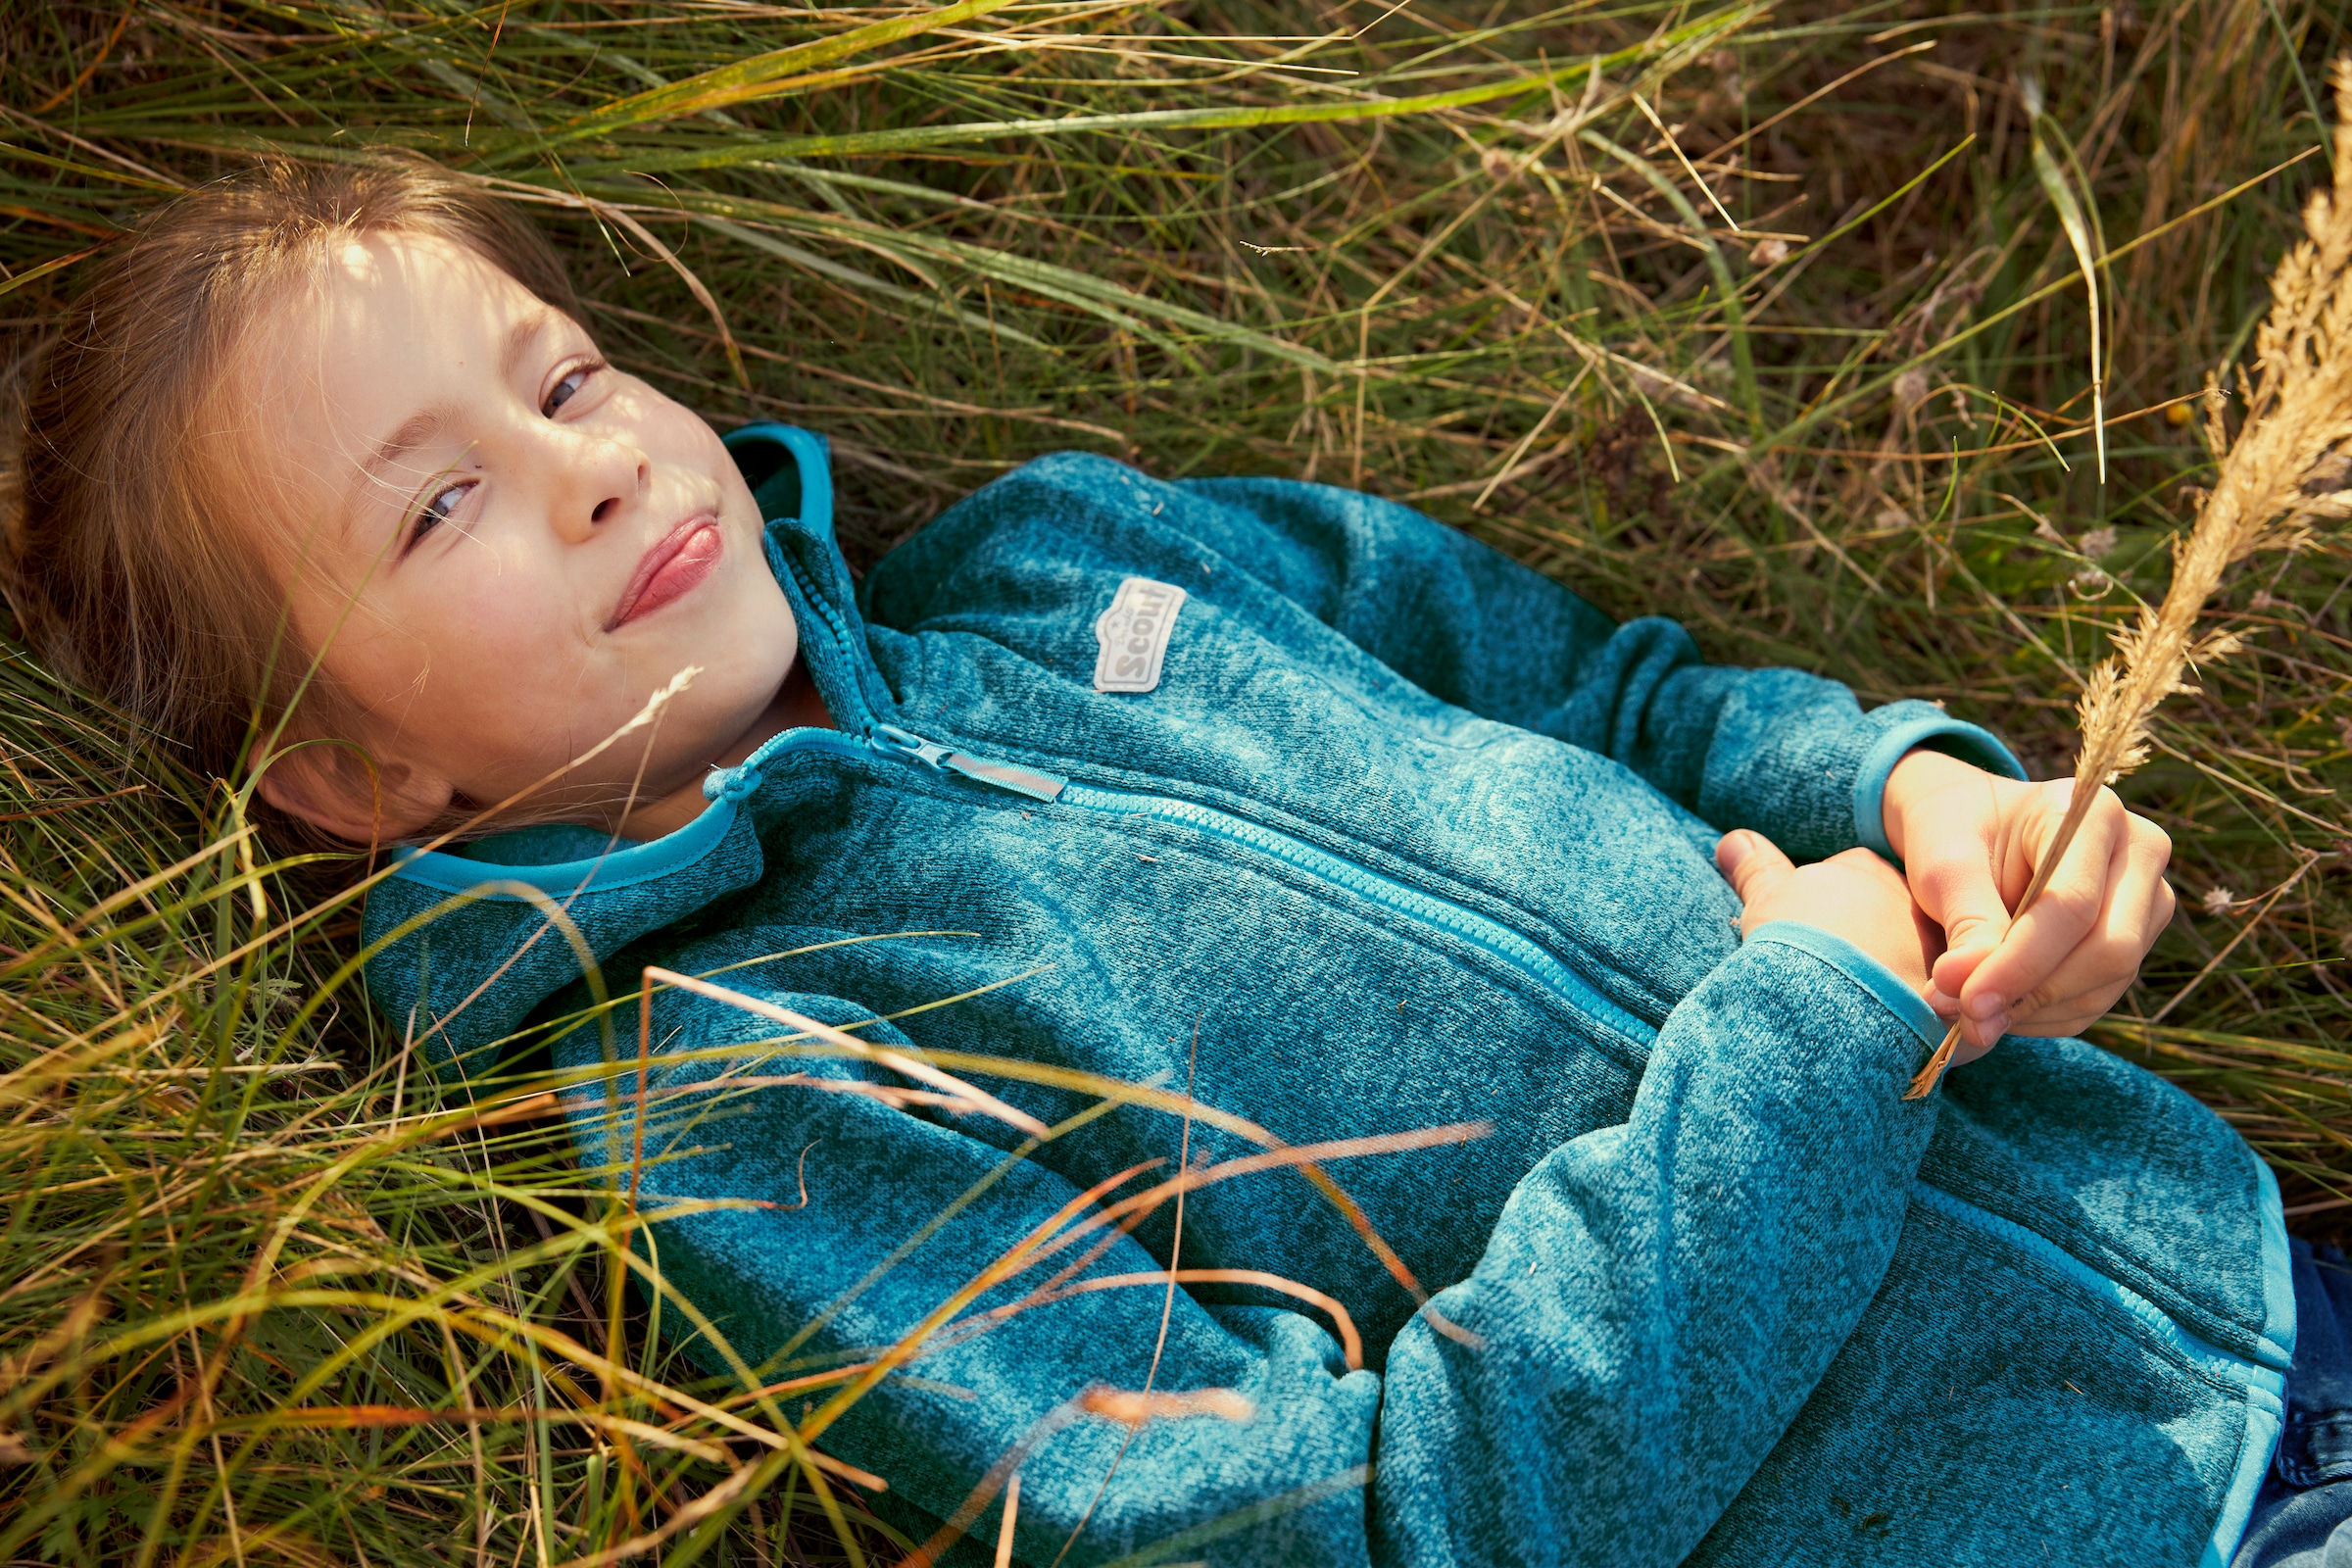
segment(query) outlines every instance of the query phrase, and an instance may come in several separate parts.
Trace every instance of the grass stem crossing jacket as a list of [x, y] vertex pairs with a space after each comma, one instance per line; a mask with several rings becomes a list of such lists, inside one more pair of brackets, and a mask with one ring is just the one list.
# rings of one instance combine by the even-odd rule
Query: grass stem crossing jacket
[[[2226, 1562], [2275, 1442], [2294, 1323], [2276, 1188], [2249, 1149], [2189, 1097], [2080, 1041], [2013, 1039], [1919, 1103], [1899, 1098], [1941, 1028], [1888, 971], [1835, 936], [1785, 922], [1739, 941], [1736, 901], [1710, 859], [1721, 831], [1753, 826], [1802, 858], [1882, 840], [1879, 796], [1896, 759], [1924, 744], [2016, 775], [1996, 740], [1919, 702], [1862, 711], [1845, 688], [1799, 672], [1708, 667], [1670, 622], [1612, 623], [1559, 586], [1396, 504], [1319, 486], [1252, 478], [1165, 483], [1086, 455], [1043, 459], [960, 502], [854, 585], [832, 537], [822, 442], [770, 424], [729, 438], [770, 517], [769, 549], [836, 730], [791, 729], [710, 780], [694, 823], [640, 846], [552, 827], [410, 858], [369, 900], [371, 994], [453, 1069], [480, 1073], [519, 1027], [588, 1006], [582, 954], [620, 991], [657, 963], [853, 1033], [863, 1055], [676, 987], [652, 1000], [653, 1090], [636, 1124], [635, 1041], [582, 1022], [557, 1038], [581, 1162], [601, 1182], [637, 1182], [670, 1331], [717, 1377], [769, 1383], [870, 1361], [948, 1307], [924, 1350], [824, 1420], [821, 1446], [890, 1482], [875, 1508], [918, 1542], [953, 1517], [994, 1542], [1003, 1475], [1018, 1467], [1017, 1557], [1085, 1564], [2150, 1564]], [[1487, 1132], [1350, 1159], [1351, 1142], [1462, 1123]], [[1097, 1223], [1184, 1164], [1184, 1196]], [[1329, 1145], [1322, 1185], [1278, 1151]], [[983, 1271], [1026, 1244], [1029, 1265], [993, 1284]], [[1179, 1396], [1137, 1424], [1139, 1391]]]

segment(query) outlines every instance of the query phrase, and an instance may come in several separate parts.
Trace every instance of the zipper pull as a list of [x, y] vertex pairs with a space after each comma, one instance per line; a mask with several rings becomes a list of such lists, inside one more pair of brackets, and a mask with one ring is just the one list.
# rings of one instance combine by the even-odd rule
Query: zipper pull
[[876, 750], [904, 761], [954, 774], [1014, 794], [1044, 802], [1054, 802], [1059, 797], [1068, 781], [1059, 775], [980, 758], [956, 751], [894, 726], [876, 725], [868, 741]]

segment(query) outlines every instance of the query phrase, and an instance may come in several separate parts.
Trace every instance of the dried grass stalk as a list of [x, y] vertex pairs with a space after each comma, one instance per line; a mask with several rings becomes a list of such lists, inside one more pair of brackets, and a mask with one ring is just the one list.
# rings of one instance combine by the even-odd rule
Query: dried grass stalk
[[[2219, 476], [2185, 540], [2176, 541], [2174, 577], [2160, 606], [2115, 635], [2116, 652], [2092, 673], [2078, 709], [2082, 737], [2069, 808], [2014, 912], [2020, 915], [2040, 896], [2101, 788], [2146, 760], [2152, 714], [2168, 695], [2193, 690], [2182, 678], [2188, 665], [2225, 658], [2240, 646], [2224, 628], [2199, 632], [2197, 620], [2228, 567], [2259, 551], [2296, 551], [2312, 542], [2314, 523], [2352, 516], [2352, 56], [2344, 56], [2331, 70], [2338, 119], [2332, 141], [2333, 183], [2313, 193], [2303, 213], [2308, 235], [2281, 261], [2270, 279], [2275, 302], [2257, 336], [2255, 375], [2238, 377], [2246, 404], [2235, 439], [2228, 434], [2222, 386], [2209, 377], [2205, 403], [2209, 445], [2222, 456]], [[1934, 1089], [1950, 1060], [1960, 1033], [1956, 1022], [1904, 1096], [1921, 1099]]]

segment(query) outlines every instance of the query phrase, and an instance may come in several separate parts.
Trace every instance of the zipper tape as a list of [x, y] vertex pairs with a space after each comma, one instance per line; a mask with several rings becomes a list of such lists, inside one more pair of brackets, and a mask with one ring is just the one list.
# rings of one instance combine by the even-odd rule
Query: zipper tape
[[1636, 1045], [1647, 1046], [1657, 1030], [1614, 1002], [1544, 948], [1497, 920], [1408, 886], [1393, 878], [1279, 831], [1221, 810], [1169, 797], [1070, 783], [1061, 794], [1064, 803], [1084, 809], [1148, 818], [1186, 826], [1250, 848], [1415, 922], [1439, 929], [1499, 959]]

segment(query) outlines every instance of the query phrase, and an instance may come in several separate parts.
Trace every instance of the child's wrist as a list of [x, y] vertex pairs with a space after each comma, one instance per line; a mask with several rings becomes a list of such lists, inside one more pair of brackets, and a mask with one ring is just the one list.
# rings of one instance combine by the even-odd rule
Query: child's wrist
[[1990, 777], [1984, 770], [1942, 752], [1916, 747], [1902, 757], [1888, 774], [1882, 800], [1883, 831], [1896, 860], [1906, 860], [1906, 816], [1914, 805], [1952, 785]]

